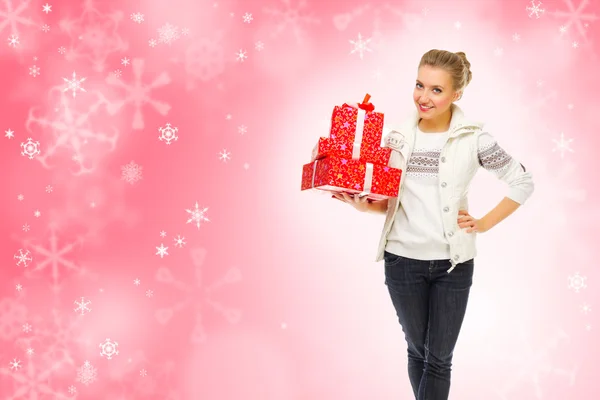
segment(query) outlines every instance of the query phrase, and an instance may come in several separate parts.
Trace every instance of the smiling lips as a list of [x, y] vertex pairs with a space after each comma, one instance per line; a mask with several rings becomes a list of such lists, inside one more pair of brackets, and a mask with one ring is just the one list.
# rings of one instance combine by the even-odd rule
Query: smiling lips
[[420, 109], [424, 111], [427, 111], [433, 108], [433, 106], [427, 107], [421, 104], [419, 104]]

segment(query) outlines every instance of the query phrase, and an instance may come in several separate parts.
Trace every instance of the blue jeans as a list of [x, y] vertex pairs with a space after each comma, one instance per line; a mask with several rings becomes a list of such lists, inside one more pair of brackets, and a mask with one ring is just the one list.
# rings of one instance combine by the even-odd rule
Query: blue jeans
[[385, 283], [388, 289], [408, 346], [408, 374], [416, 400], [447, 400], [449, 395], [452, 359], [453, 353], [466, 310], [474, 269], [474, 259], [458, 264], [449, 274], [447, 270], [451, 265], [450, 260], [438, 260], [426, 261], [407, 258], [390, 253], [386, 251], [384, 255], [385, 273]]

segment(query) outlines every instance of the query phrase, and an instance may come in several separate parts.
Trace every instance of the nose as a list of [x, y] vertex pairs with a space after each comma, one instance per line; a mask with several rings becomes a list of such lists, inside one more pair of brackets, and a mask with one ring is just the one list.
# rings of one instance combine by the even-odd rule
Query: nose
[[419, 102], [422, 104], [428, 104], [429, 102], [429, 98], [426, 96], [422, 95], [421, 97], [420, 95]]

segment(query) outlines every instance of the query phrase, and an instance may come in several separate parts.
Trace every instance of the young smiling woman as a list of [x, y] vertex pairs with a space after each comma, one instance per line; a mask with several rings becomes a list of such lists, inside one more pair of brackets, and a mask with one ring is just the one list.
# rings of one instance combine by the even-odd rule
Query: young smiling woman
[[[494, 137], [483, 128], [483, 124], [467, 118], [456, 103], [473, 77], [465, 53], [433, 49], [422, 55], [413, 94], [416, 111], [399, 129], [388, 132], [385, 144], [393, 149], [389, 166], [403, 170], [398, 197], [374, 202], [344, 193], [333, 196], [359, 210], [387, 214], [380, 240], [376, 261], [384, 260], [385, 282], [407, 343], [408, 357], [408, 375], [416, 400], [447, 400], [449, 395], [453, 353], [465, 314], [473, 278], [476, 234], [487, 231], [511, 214], [530, 197], [534, 189], [531, 173], [526, 171], [524, 166], [501, 148]], [[494, 209], [479, 220], [468, 214], [468, 192], [470, 183], [480, 166], [507, 184], [509, 192]]]

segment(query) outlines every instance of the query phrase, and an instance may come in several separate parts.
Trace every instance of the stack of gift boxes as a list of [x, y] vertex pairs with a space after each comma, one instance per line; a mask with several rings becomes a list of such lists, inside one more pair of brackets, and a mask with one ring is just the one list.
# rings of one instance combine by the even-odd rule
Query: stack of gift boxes
[[380, 200], [393, 197], [397, 197], [402, 171], [388, 166], [390, 156], [392, 149], [382, 146], [382, 138], [384, 119], [384, 113], [374, 112], [374, 106], [368, 102], [370, 97], [368, 93], [362, 103], [358, 104], [358, 108], [352, 107], [346, 104], [334, 107], [331, 122], [329, 137], [320, 137], [313, 151], [311, 162], [303, 166], [301, 190], [316, 189], [337, 193], [344, 192], [360, 196], [366, 196], [370, 200]]

